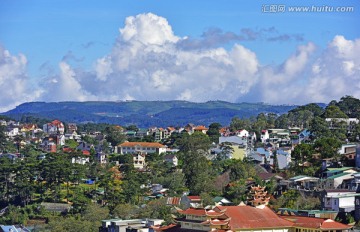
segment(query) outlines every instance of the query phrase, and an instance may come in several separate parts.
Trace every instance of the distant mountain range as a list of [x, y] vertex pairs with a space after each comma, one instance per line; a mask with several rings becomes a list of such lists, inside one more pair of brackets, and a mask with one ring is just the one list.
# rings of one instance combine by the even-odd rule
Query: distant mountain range
[[214, 122], [217, 122], [223, 125], [229, 125], [233, 117], [247, 118], [251, 116], [256, 116], [260, 113], [270, 113], [283, 114], [296, 107], [295, 105], [272, 105], [261, 103], [232, 103], [221, 101], [211, 101], [203, 103], [198, 103], [183, 101], [130, 101], [112, 102], [90, 101], [88, 102], [33, 102], [21, 104], [14, 109], [2, 114], [18, 120], [24, 116], [32, 116], [51, 120], [56, 119], [70, 123], [88, 123], [86, 122], [116, 124], [124, 126], [134, 124], [141, 128], [145, 128], [153, 126], [163, 127], [166, 126], [182, 126], [188, 123], [193, 123], [199, 125], [208, 125]]

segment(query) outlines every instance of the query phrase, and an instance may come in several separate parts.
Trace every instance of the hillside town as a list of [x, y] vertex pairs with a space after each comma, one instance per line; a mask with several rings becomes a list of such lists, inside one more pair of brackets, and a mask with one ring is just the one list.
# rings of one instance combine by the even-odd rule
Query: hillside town
[[360, 220], [360, 100], [347, 96], [337, 101], [331, 102], [325, 109], [313, 104], [298, 107], [284, 115], [270, 114], [259, 114], [256, 118], [244, 119], [235, 116], [227, 126], [215, 122], [209, 125], [195, 125], [191, 123], [179, 126], [139, 128], [135, 125], [77, 124], [56, 119], [32, 121], [25, 117], [18, 121], [5, 117], [1, 118], [0, 149], [0, 231], [150, 231], [282, 231], [287, 232], [350, 231], [356, 229]]

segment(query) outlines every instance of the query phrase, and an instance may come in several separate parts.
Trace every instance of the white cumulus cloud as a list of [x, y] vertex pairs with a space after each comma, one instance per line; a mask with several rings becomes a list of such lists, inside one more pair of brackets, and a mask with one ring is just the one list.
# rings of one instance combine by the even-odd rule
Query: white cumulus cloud
[[86, 90], [84, 90], [77, 78], [76, 74], [69, 64], [63, 61], [59, 63], [60, 75], [56, 77], [51, 79], [43, 86], [44, 90], [43, 89], [44, 94], [43, 94], [42, 98], [47, 101], [78, 101], [95, 100], [98, 98], [88, 93]]
[[31, 101], [37, 98], [40, 94], [40, 90], [33, 90], [31, 87], [31, 83], [26, 73], [27, 59], [23, 54], [16, 55], [12, 55], [9, 51], [0, 46], [0, 89], [1, 93], [0, 98], [0, 112], [8, 110], [22, 103], [27, 101]]
[[[180, 48], [182, 47], [177, 45], [187, 38], [181, 38], [175, 35], [166, 19], [153, 14], [149, 13], [128, 17], [125, 21], [125, 26], [119, 30], [120, 34], [110, 54], [98, 59], [95, 65], [96, 72], [97, 88], [106, 89], [106, 94], [123, 99], [129, 96], [138, 100], [163, 100], [184, 99], [197, 102], [218, 99], [234, 101], [242, 94], [246, 94], [256, 81], [255, 77], [259, 67], [259, 63], [255, 53], [239, 44], [235, 45], [228, 51], [223, 48], [193, 49], [189, 50]], [[95, 88], [89, 92], [95, 93]]]

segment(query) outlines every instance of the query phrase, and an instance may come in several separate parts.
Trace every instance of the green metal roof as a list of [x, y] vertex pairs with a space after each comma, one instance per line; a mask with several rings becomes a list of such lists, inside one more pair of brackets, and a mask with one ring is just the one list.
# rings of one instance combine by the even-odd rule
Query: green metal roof
[[295, 176], [288, 179], [291, 180], [289, 179], [294, 180], [295, 180], [306, 177], [310, 177], [309, 176], [301, 175], [297, 175], [299, 176]]
[[325, 172], [329, 173], [327, 172], [345, 171], [353, 168], [354, 167], [343, 167], [341, 168], [326, 168], [329, 170]]
[[345, 194], [341, 195], [331, 196], [328, 198], [344, 198], [351, 197], [360, 196], [360, 193], [353, 193], [351, 194]]
[[326, 178], [329, 179], [333, 179], [343, 176], [347, 175], [351, 175], [354, 173], [342, 173], [335, 175], [334, 175]]
[[285, 211], [297, 213], [298, 212], [306, 212], [310, 214], [323, 213], [338, 213], [337, 211], [323, 210], [299, 210], [288, 208], [279, 208], [278, 211]]

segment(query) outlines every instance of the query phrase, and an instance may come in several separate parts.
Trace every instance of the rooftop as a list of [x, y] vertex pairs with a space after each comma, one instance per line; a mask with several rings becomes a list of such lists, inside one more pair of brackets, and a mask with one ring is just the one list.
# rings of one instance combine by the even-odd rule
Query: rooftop
[[351, 226], [347, 225], [334, 221], [330, 219], [317, 218], [300, 216], [279, 216], [282, 218], [291, 222], [293, 222], [295, 227], [309, 228], [325, 230], [346, 230], [351, 228]]
[[165, 146], [159, 143], [155, 142], [125, 142], [123, 143], [118, 145], [118, 146], [125, 147], [133, 147], [138, 146], [147, 147], [164, 148], [165, 148]]

